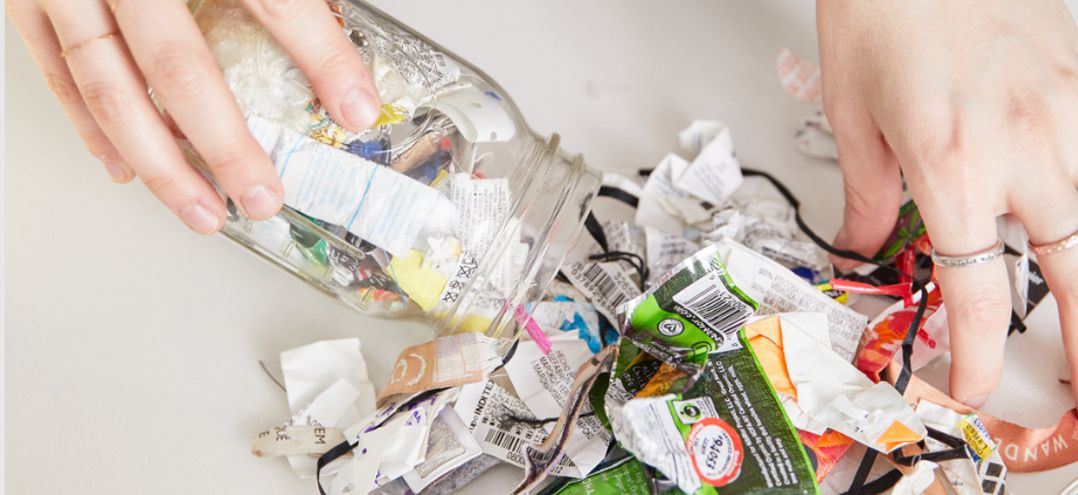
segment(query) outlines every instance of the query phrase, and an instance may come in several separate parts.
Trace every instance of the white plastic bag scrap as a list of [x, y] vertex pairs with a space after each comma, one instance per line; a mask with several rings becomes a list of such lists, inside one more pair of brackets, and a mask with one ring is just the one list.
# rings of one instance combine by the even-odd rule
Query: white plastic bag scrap
[[[373, 384], [369, 381], [365, 362], [360, 351], [360, 343], [357, 338], [321, 341], [281, 353], [281, 365], [289, 406], [293, 416], [288, 424], [345, 428], [374, 411], [375, 407], [375, 396]], [[288, 457], [291, 467], [302, 477], [314, 476], [316, 469], [316, 458], [303, 455], [293, 455]]]
[[833, 352], [828, 334], [827, 316], [821, 313], [784, 313], [778, 316], [781, 327], [781, 344], [790, 380], [796, 390], [796, 407], [816, 424], [798, 424], [802, 415], [791, 415], [791, 419], [798, 428], [810, 431], [819, 430], [819, 425], [836, 430], [871, 448], [884, 453], [923, 439], [928, 431], [899, 393], [887, 383], [874, 383], [847, 361]]
[[693, 493], [703, 485], [694, 471], [692, 459], [686, 447], [680, 431], [674, 423], [670, 411], [669, 400], [674, 399], [674, 394], [665, 396], [632, 399], [622, 404], [607, 402], [607, 411], [614, 434], [621, 446], [642, 462], [653, 467], [675, 483], [684, 493]]

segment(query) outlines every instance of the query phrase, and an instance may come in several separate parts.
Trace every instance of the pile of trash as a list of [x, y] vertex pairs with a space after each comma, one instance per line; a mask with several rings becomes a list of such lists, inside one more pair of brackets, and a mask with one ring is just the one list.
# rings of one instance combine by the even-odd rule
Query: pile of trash
[[[1029, 430], [963, 407], [910, 373], [947, 352], [946, 314], [926, 253], [929, 246], [912, 203], [903, 208], [894, 237], [868, 269], [838, 279], [827, 261], [826, 252], [799, 228], [797, 211], [763, 173], [740, 168], [728, 129], [718, 122], [697, 121], [679, 135], [687, 158], [671, 153], [642, 179], [607, 173], [578, 260], [564, 269], [543, 300], [528, 308], [520, 324], [539, 330], [523, 333], [506, 354], [499, 340], [468, 332], [447, 336], [404, 350], [376, 401], [355, 339], [321, 342], [281, 354], [285, 385], [294, 415], [287, 423], [258, 435], [253, 450], [260, 456], [286, 455], [300, 476], [318, 475], [323, 493], [448, 493], [503, 462], [525, 469], [517, 493], [567, 494], [734, 493], [1004, 493], [1006, 472], [1048, 469], [1075, 460], [1075, 450], [1052, 444], [1052, 431]], [[889, 297], [896, 302], [872, 321], [849, 306], [858, 297]], [[1036, 272], [1036, 262], [1015, 256], [1027, 269]], [[1074, 427], [1072, 410], [1058, 428]], [[1030, 460], [1025, 451], [1046, 451]]]
[[[281, 369], [291, 417], [256, 436], [251, 450], [260, 457], [285, 457], [299, 476], [315, 478], [320, 494], [449, 493], [498, 464], [524, 469], [515, 493], [564, 494], [938, 493], [1004, 493], [1006, 473], [1043, 470], [1078, 460], [1078, 443], [1062, 438], [1078, 429], [1078, 416], [1070, 410], [1055, 428], [1030, 430], [967, 408], [917, 378], [912, 372], [948, 352], [945, 306], [934, 280], [929, 241], [913, 202], [903, 207], [890, 242], [856, 274], [835, 274], [826, 254], [836, 251], [807, 227], [788, 188], [769, 174], [740, 166], [729, 128], [717, 121], [695, 121], [678, 135], [681, 149], [635, 177], [605, 173], [597, 196], [577, 205], [560, 193], [576, 187], [576, 177], [524, 166], [487, 175], [488, 165], [551, 155], [520, 136], [527, 130], [497, 88], [410, 33], [356, 9], [333, 11], [375, 75], [383, 116], [373, 130], [352, 134], [331, 120], [296, 67], [234, 0], [205, 1], [199, 22], [256, 139], [272, 158], [285, 187], [286, 213], [264, 223], [230, 218], [229, 234], [348, 302], [390, 313], [411, 307], [442, 323], [438, 338], [403, 350], [384, 386], [375, 394], [357, 339], [317, 342], [281, 354]], [[1016, 290], [1014, 330], [1048, 292], [1019, 232], [1005, 235]], [[543, 284], [544, 254], [565, 218], [549, 219], [537, 201], [546, 196], [575, 220], [586, 211], [585, 234], [552, 283]], [[814, 66], [783, 51], [777, 65], [785, 87], [801, 99], [819, 98]], [[829, 126], [819, 111], [806, 119], [797, 146], [814, 157], [835, 158]], [[872, 319], [852, 308], [860, 297], [889, 298], [894, 303]]]

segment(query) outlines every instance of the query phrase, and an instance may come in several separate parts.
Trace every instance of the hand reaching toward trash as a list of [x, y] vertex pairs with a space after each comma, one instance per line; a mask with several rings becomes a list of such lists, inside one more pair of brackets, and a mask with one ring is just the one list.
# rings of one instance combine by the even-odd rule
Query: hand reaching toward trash
[[[147, 93], [149, 86], [176, 126], [201, 154], [218, 183], [246, 216], [259, 221], [273, 216], [282, 206], [282, 186], [268, 157], [249, 133], [244, 118], [196, 24], [183, 2], [172, 0], [6, 0], [6, 9], [67, 115], [92, 154], [101, 160], [113, 181], [126, 183], [136, 176], [191, 229], [202, 234], [214, 233], [224, 224], [225, 205], [206, 179], [186, 162], [166, 122]], [[379, 116], [379, 100], [370, 77], [358, 53], [339, 27], [323, 0], [298, 0], [280, 1], [242, 0], [245, 5], [296, 61], [333, 118], [351, 131], [367, 129]]]
[[[903, 178], [920, 209], [935, 250], [940, 284], [948, 310], [952, 354], [951, 395], [973, 407], [980, 407], [999, 382], [1010, 309], [1010, 293], [996, 229], [996, 216], [1013, 213], [1023, 224], [1058, 306], [1065, 350], [1070, 362], [1073, 391], [1078, 398], [1078, 247], [1078, 68], [1078, 28], [1061, 1], [846, 2], [819, 0], [817, 16], [825, 108], [836, 137], [845, 184], [845, 222], [833, 244], [871, 257], [887, 239], [900, 206]], [[835, 260], [839, 269], [852, 269], [856, 262]]]

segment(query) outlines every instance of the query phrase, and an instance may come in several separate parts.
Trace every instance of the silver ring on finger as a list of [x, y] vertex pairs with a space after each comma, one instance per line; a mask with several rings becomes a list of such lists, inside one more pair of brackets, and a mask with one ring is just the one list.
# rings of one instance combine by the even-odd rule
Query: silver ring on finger
[[997, 242], [994, 245], [987, 249], [966, 255], [954, 256], [940, 254], [934, 248], [931, 255], [932, 261], [938, 266], [952, 268], [957, 268], [982, 264], [990, 262], [1001, 256], [1005, 252], [1005, 247], [1001, 238], [997, 238]]

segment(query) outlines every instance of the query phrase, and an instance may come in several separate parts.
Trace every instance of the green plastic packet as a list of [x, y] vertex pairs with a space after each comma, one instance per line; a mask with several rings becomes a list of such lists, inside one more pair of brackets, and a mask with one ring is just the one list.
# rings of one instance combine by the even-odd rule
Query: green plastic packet
[[[759, 305], [734, 285], [715, 246], [702, 250], [674, 268], [662, 284], [621, 307], [622, 332], [625, 338], [605, 400], [608, 415], [623, 422], [614, 429], [626, 449], [670, 478], [685, 491], [696, 494], [819, 494], [812, 465], [778, 398], [745, 337], [743, 326]], [[663, 375], [658, 369], [663, 362], [683, 372]], [[658, 390], [669, 395], [633, 398], [647, 387], [648, 394]], [[654, 383], [663, 380], [677, 382], [671, 386]]]
[[645, 466], [633, 457], [629, 456], [608, 468], [591, 474], [583, 479], [571, 481], [552, 494], [556, 495], [651, 495], [651, 482]]
[[695, 374], [705, 363], [709, 354], [739, 348], [741, 344], [737, 337], [737, 331], [758, 308], [758, 304], [734, 285], [724, 265], [717, 246], [711, 245], [675, 266], [662, 283], [622, 306], [619, 310], [623, 335], [648, 353], [690, 374]]

